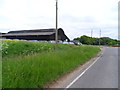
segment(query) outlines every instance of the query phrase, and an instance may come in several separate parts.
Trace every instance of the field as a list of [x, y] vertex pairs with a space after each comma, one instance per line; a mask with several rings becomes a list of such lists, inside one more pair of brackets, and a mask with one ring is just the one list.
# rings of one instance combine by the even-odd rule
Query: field
[[77, 66], [81, 65], [94, 56], [100, 51], [100, 48], [99, 47], [87, 46], [84, 45], [80, 46], [64, 44], [59, 44], [59, 49], [57, 50], [55, 50], [55, 44], [53, 43], [34, 42], [30, 41], [25, 41], [7, 40], [1, 40], [2, 48], [1, 47], [2, 55], [2, 71], [3, 69], [2, 76], [2, 87], [5, 88], [39, 88], [43, 87], [48, 83], [55, 80], [60, 77], [60, 76], [65, 74], [76, 68]]

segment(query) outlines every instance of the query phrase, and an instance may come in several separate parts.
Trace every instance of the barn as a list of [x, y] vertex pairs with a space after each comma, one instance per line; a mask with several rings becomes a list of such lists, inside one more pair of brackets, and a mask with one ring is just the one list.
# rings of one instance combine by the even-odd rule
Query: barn
[[[2, 38], [11, 39], [27, 40], [41, 40], [48, 41], [55, 40], [55, 29], [35, 29], [33, 30], [23, 30], [15, 31], [11, 31], [5, 34], [2, 34]], [[58, 31], [58, 40], [65, 41], [70, 41], [70, 40], [65, 34], [62, 28], [59, 28]]]

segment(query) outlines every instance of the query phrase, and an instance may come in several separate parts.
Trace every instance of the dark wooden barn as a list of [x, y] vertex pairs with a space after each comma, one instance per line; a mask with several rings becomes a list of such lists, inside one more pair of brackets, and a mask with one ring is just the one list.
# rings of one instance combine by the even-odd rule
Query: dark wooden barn
[[[15, 31], [11, 31], [5, 34], [2, 34], [2, 37], [8, 39], [13, 39], [28, 40], [43, 40], [48, 41], [55, 40], [55, 29], [37, 29], [33, 30], [23, 30]], [[59, 28], [58, 31], [58, 39], [62, 41], [66, 41], [64, 40], [70, 41], [70, 40], [65, 34], [62, 28]]]

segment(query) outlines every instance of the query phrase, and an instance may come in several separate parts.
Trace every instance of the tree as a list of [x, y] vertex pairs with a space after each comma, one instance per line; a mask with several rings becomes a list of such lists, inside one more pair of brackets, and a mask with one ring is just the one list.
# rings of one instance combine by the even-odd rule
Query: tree
[[80, 38], [78, 37], [76, 38], [74, 38], [74, 40], [78, 40], [78, 42]]
[[79, 40], [82, 44], [93, 45], [99, 45], [99, 41], [100, 39], [100, 44], [103, 45], [120, 45], [120, 41], [115, 39], [112, 39], [108, 37], [96, 38], [92, 38], [88, 36], [84, 35], [83, 36], [75, 38], [74, 40]]
[[117, 45], [117, 42], [113, 40], [112, 41], [107, 44], [109, 45]]
[[93, 45], [99, 45], [99, 38], [92, 38]]
[[108, 37], [103, 37], [99, 39], [101, 39], [101, 45], [107, 45], [113, 40]]
[[89, 37], [85, 35], [84, 35], [80, 37], [79, 41], [84, 44], [88, 44], [88, 45], [92, 44], [92, 40], [91, 37]]

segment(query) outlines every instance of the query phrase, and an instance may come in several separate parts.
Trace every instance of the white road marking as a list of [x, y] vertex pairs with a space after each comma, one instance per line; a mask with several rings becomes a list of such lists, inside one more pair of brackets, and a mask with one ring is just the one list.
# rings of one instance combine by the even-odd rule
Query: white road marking
[[[90, 66], [86, 69], [77, 77], [66, 87], [66, 89], [73, 85], [78, 79], [84, 75], [86, 71], [90, 69], [98, 60], [99, 58], [100, 60], [101, 54]], [[103, 54], [103, 53], [102, 52], [102, 54]]]

